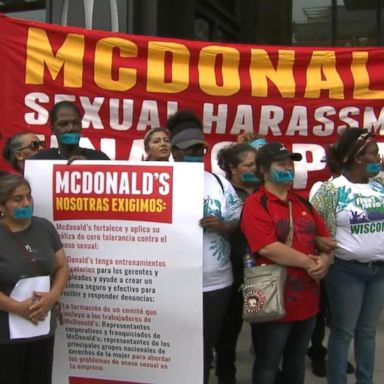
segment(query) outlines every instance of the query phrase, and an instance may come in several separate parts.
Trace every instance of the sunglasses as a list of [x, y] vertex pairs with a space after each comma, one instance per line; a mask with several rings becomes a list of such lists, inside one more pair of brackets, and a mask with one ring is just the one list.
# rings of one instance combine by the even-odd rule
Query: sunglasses
[[26, 146], [22, 147], [18, 149], [20, 151], [26, 149], [31, 149], [33, 151], [37, 151], [40, 147], [43, 148], [45, 147], [45, 142], [43, 141], [32, 141]]

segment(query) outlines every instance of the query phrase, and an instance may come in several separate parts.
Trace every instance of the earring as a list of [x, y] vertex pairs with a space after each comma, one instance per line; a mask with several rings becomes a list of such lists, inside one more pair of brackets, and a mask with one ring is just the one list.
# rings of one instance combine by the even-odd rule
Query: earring
[[356, 162], [359, 164], [363, 163], [359, 160]]
[[5, 216], [5, 212], [4, 211], [0, 211], [0, 218], [6, 217]]

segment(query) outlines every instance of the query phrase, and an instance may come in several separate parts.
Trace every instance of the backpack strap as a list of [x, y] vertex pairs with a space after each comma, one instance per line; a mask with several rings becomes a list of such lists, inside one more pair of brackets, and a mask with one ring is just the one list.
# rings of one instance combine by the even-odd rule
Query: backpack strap
[[267, 206], [267, 201], [268, 201], [267, 197], [265, 193], [263, 193], [260, 197], [260, 203], [263, 208], [267, 213], [269, 212]]
[[219, 176], [212, 172], [210, 173], [215, 177], [221, 188], [224, 195], [224, 187], [222, 182]]
[[308, 209], [311, 213], [312, 215], [314, 212], [314, 208], [312, 204], [311, 204], [309, 200], [298, 194], [294, 195], [297, 197], [299, 201], [303, 203]]

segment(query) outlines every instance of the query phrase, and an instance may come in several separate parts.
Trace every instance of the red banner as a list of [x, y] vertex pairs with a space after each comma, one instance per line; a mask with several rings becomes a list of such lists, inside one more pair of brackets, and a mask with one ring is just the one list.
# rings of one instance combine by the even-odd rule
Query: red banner
[[23, 129], [45, 135], [48, 142], [50, 136], [49, 111], [54, 103], [63, 99], [73, 100], [82, 112], [84, 137], [89, 139], [86, 144], [102, 150], [112, 158], [124, 160], [137, 158], [139, 152], [131, 149], [140, 146], [146, 129], [164, 125], [167, 117], [178, 109], [193, 109], [203, 120], [205, 133], [210, 145], [210, 151], [207, 158], [214, 164], [217, 151], [225, 142], [234, 142], [241, 131], [250, 131], [266, 136], [268, 140], [281, 141], [294, 150], [304, 154], [304, 160], [298, 170], [297, 188], [306, 188], [315, 180], [322, 177], [325, 164], [320, 161], [324, 154], [323, 147], [335, 140], [339, 131], [347, 127], [365, 127], [382, 135], [384, 120], [383, 100], [384, 96], [384, 50], [380, 48], [351, 48], [258, 46], [203, 42], [130, 35], [68, 27], [20, 20], [0, 16], [0, 85], [0, 109], [3, 139]]

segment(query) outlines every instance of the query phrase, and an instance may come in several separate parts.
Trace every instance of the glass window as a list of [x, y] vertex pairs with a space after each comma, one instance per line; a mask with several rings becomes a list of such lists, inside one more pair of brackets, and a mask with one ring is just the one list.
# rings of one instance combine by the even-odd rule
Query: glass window
[[22, 12], [16, 12], [6, 13], [7, 16], [24, 19], [37, 21], [46, 22], [46, 10], [44, 9], [42, 10], [34, 10]]
[[200, 40], [210, 40], [211, 34], [211, 26], [209, 22], [205, 19], [201, 17], [196, 17], [195, 20], [194, 27], [195, 31], [195, 37]]
[[378, 11], [379, 12], [378, 17], [378, 45], [380, 46], [384, 46], [384, 28], [382, 24], [382, 23], [384, 19], [384, 0], [380, 0], [380, 7]]
[[377, 45], [378, 29], [377, 16], [378, 8], [378, 4], [377, 0], [338, 0], [337, 5], [337, 23], [336, 46], [373, 46]]
[[218, 0], [217, 3], [218, 4], [232, 14], [236, 12], [236, 7], [237, 3], [236, 0]]
[[380, 21], [380, 11], [384, 4], [384, 0], [293, 0], [293, 9], [292, 13], [293, 27], [293, 45], [314, 46], [334, 45], [337, 46], [370, 46], [383, 45], [383, 33]]
[[217, 26], [214, 30], [214, 32], [212, 36], [212, 40], [214, 41], [221, 42], [237, 42], [236, 37], [224, 29]]
[[332, 7], [331, 0], [292, 0], [292, 19], [293, 23], [292, 30], [292, 44], [300, 46], [327, 46], [332, 45]]
[[46, 17], [45, 0], [0, 0], [0, 12], [6, 14], [7, 16], [39, 21], [46, 21]]

